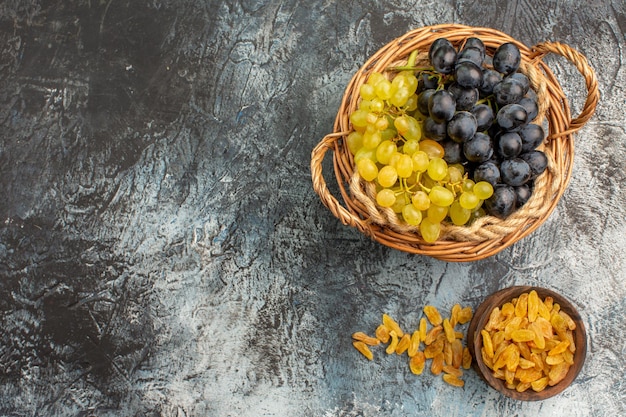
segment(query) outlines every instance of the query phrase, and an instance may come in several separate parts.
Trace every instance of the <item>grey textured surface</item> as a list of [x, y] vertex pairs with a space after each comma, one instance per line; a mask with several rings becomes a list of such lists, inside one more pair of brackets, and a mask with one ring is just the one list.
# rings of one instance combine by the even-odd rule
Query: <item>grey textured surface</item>
[[[626, 362], [624, 318], [626, 307], [626, 211], [625, 51], [626, 7], [623, 1], [335, 1], [78, 1], [6, 1], [0, 3], [0, 124], [0, 416], [533, 416], [626, 416]], [[452, 264], [395, 251], [374, 243], [334, 218], [312, 190], [309, 168], [310, 150], [329, 132], [345, 86], [358, 67], [381, 46], [412, 28], [447, 22], [500, 29], [528, 45], [547, 40], [564, 42], [586, 55], [598, 74], [602, 99], [591, 122], [576, 136], [577, 151], [572, 182], [551, 218], [532, 235], [494, 257], [470, 264]], [[453, 389], [438, 378], [412, 375], [403, 361], [383, 355], [368, 363], [351, 347], [350, 334], [356, 330], [373, 331], [384, 311], [399, 319], [405, 327], [417, 326], [422, 305], [433, 304], [447, 311], [456, 302], [475, 307], [491, 291], [514, 284], [541, 285], [561, 292], [579, 308], [588, 330], [590, 344], [586, 363], [575, 384], [557, 397], [538, 403], [521, 403], [501, 396], [468, 371], [465, 389]], [[550, 62], [576, 112], [584, 102], [584, 82], [572, 66], [556, 58]]]

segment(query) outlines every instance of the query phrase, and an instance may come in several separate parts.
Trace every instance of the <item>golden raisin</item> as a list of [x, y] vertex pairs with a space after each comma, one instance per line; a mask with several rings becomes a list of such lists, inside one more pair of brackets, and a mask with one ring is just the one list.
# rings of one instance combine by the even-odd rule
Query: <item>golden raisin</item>
[[449, 374], [444, 374], [443, 376], [443, 380], [447, 383], [453, 386], [458, 387], [463, 387], [464, 385], [464, 381], [453, 375]]
[[409, 335], [405, 333], [400, 339], [395, 349], [396, 353], [400, 355], [407, 351], [411, 343], [411, 339]]
[[462, 325], [467, 323], [472, 319], [473, 315], [472, 308], [469, 306], [463, 308], [459, 311], [457, 319], [458, 323]]
[[529, 322], [534, 322], [538, 316], [539, 304], [539, 298], [537, 292], [532, 289], [528, 295], [527, 304], [527, 314]]
[[472, 356], [468, 348], [466, 346], [463, 350], [462, 361], [462, 368], [467, 370], [470, 369], [472, 362]]
[[438, 326], [442, 324], [442, 318], [437, 308], [433, 306], [429, 305], [428, 305], [423, 308], [423, 310], [426, 316], [430, 322], [433, 326]]
[[438, 375], [442, 372], [444, 364], [444, 357], [442, 352], [438, 352], [433, 358], [431, 364], [431, 370], [432, 374], [437, 375]]
[[456, 338], [455, 332], [448, 318], [443, 319], [443, 328], [447, 339], [449, 343], [452, 343]]
[[448, 365], [444, 365], [442, 369], [444, 373], [448, 374], [453, 375], [460, 378], [463, 374], [463, 371], [459, 368], [455, 368], [454, 366]]
[[397, 337], [401, 338], [404, 334], [404, 333], [397, 322], [387, 314], [383, 314], [383, 324], [392, 331], [395, 331]]
[[389, 334], [391, 340], [389, 344], [386, 349], [386, 354], [390, 354], [394, 353], [399, 341], [398, 337], [395, 331], [391, 330]]
[[443, 329], [444, 328], [440, 325], [437, 326], [432, 328], [427, 334], [424, 341], [425, 344], [428, 345], [432, 344], [440, 333], [441, 333]]
[[533, 341], [535, 338], [535, 334], [533, 330], [525, 329], [518, 329], [511, 332], [511, 339], [515, 342], [526, 342]]
[[426, 359], [423, 352], [419, 351], [415, 353], [415, 355], [410, 358], [409, 365], [410, 369], [412, 373], [418, 375], [422, 374], [423, 371], [425, 367], [425, 363]]
[[369, 348], [364, 342], [358, 341], [353, 341], [353, 346], [364, 356], [369, 360], [373, 360], [373, 354]]
[[548, 384], [548, 377], [543, 377], [535, 381], [531, 382], [531, 387], [534, 391], [539, 392], [546, 388]]
[[425, 318], [421, 318], [420, 321], [419, 328], [420, 340], [423, 342], [425, 342], [427, 334], [427, 319]]
[[522, 293], [518, 298], [517, 302], [515, 306], [515, 315], [518, 317], [522, 317], [527, 316], [528, 312], [527, 308], [528, 306], [528, 293]]
[[386, 343], [389, 341], [390, 337], [389, 332], [390, 330], [384, 324], [380, 324], [377, 328], [375, 332], [376, 336], [382, 343]]
[[411, 357], [415, 355], [419, 349], [420, 343], [420, 336], [419, 331], [414, 331], [412, 335], [411, 336], [410, 345], [407, 352], [408, 356]]
[[380, 340], [376, 338], [369, 336], [363, 332], [355, 332], [352, 336], [353, 339], [360, 341], [366, 344], [371, 346], [375, 346], [379, 344]]

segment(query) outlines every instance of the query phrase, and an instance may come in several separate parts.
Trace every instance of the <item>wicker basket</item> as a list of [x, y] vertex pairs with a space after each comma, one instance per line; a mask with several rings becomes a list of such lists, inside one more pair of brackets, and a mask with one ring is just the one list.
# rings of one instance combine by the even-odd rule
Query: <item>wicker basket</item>
[[[531, 233], [545, 221], [555, 208], [571, 177], [574, 149], [573, 133], [580, 129], [593, 116], [599, 97], [596, 76], [583, 55], [564, 44], [548, 42], [540, 43], [531, 48], [494, 29], [447, 24], [422, 28], [411, 31], [387, 44], [373, 55], [354, 76], [348, 85], [335, 120], [334, 132], [324, 137], [312, 152], [311, 166], [313, 187], [325, 205], [343, 224], [351, 226], [380, 243], [405, 252], [430, 256], [441, 260], [459, 262], [479, 260], [497, 253]], [[537, 123], [547, 126], [548, 135], [541, 148], [549, 159], [548, 169], [536, 180], [533, 195], [527, 203], [504, 220], [488, 215], [466, 226], [443, 225], [441, 238], [435, 243], [426, 243], [415, 228], [401, 223], [390, 209], [382, 209], [375, 204], [372, 191], [373, 185], [360, 179], [354, 167], [353, 157], [343, 140], [352, 130], [348, 115], [358, 107], [360, 87], [372, 72], [383, 72], [390, 66], [404, 65], [413, 50], [418, 49], [422, 60], [435, 39], [445, 37], [459, 48], [465, 39], [472, 36], [482, 39], [490, 55], [501, 43], [512, 42], [519, 47], [522, 57], [520, 71], [526, 74], [537, 94], [540, 110]], [[542, 59], [547, 53], [553, 53], [564, 57], [573, 64], [586, 80], [587, 97], [579, 117], [572, 119], [568, 102], [555, 76]], [[345, 206], [341, 204], [328, 190], [322, 171], [322, 163], [328, 150], [333, 150], [334, 171]]]

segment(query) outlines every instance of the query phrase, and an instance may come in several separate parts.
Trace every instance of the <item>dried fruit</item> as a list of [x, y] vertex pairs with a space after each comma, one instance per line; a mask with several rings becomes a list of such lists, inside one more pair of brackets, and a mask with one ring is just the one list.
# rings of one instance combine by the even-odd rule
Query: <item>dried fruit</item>
[[535, 290], [531, 290], [492, 310], [486, 324], [480, 332], [482, 341], [481, 356], [485, 365], [491, 369], [494, 377], [503, 380], [508, 388], [521, 392], [531, 389], [538, 392], [563, 380], [574, 362], [575, 343], [574, 334], [576, 327], [574, 320], [550, 297], [546, 297], [542, 301]]
[[389, 333], [391, 341], [386, 349], [386, 354], [390, 354], [394, 353], [397, 346], [399, 342], [398, 336], [394, 330], [391, 330]]
[[461, 367], [466, 370], [469, 370], [472, 364], [472, 356], [468, 348], [464, 347], [462, 352], [462, 356]]
[[384, 324], [380, 324], [377, 328], [375, 332], [377, 338], [383, 343], [387, 343], [390, 339], [389, 330]]
[[404, 334], [404, 333], [397, 322], [387, 314], [383, 314], [383, 320], [382, 318], [383, 323], [390, 331], [394, 331], [396, 333], [397, 337], [401, 338]]
[[409, 335], [405, 333], [400, 339], [396, 347], [395, 352], [400, 355], [407, 351], [410, 346], [411, 342], [411, 339]]
[[449, 374], [444, 374], [443, 376], [443, 380], [447, 383], [453, 386], [459, 387], [463, 387], [464, 385], [464, 381], [453, 375]]
[[411, 334], [410, 345], [407, 352], [407, 353], [409, 357], [413, 357], [418, 352], [420, 344], [420, 335], [419, 331], [414, 331], [412, 335]]
[[437, 308], [433, 306], [429, 305], [428, 305], [423, 308], [423, 310], [426, 316], [430, 322], [433, 326], [438, 326], [442, 324], [442, 318]]
[[438, 375], [442, 372], [444, 364], [444, 356], [442, 352], [439, 352], [432, 358], [431, 369], [432, 374], [437, 375]]
[[[410, 332], [403, 332], [397, 321], [387, 314], [382, 314], [382, 323], [378, 325], [375, 331], [375, 337], [370, 336], [364, 332], [356, 332], [352, 334], [354, 347], [370, 360], [374, 357], [369, 347], [378, 345], [382, 343], [387, 345], [385, 350], [387, 354], [393, 354], [402, 355], [406, 352], [409, 359], [409, 367], [411, 372], [417, 375], [422, 374], [427, 365], [427, 360], [431, 360], [430, 367], [431, 373], [435, 375], [444, 374], [443, 378], [450, 384], [456, 386], [463, 386], [464, 382], [459, 378], [464, 374], [461, 368], [469, 370], [473, 359], [468, 348], [463, 346], [464, 331], [455, 329], [456, 324], [463, 324], [469, 322], [473, 316], [471, 307], [462, 308], [460, 304], [455, 304], [450, 311], [450, 317], [443, 319], [437, 308], [433, 306], [424, 307], [424, 316], [420, 319], [418, 328]], [[424, 350], [420, 350], [421, 342], [425, 345]], [[436, 323], [429, 329], [428, 323]]]
[[360, 341], [370, 346], [375, 346], [379, 344], [380, 340], [377, 338], [372, 337], [362, 332], [355, 332], [357, 333], [353, 333], [352, 338], [355, 340]]
[[419, 351], [409, 360], [409, 365], [411, 372], [417, 375], [423, 374], [422, 373], [425, 367], [425, 363], [426, 359], [423, 352]]
[[364, 356], [369, 360], [373, 360], [373, 353], [365, 343], [360, 341], [353, 341], [353, 346]]
[[443, 328], [447, 339], [449, 343], [452, 343], [456, 338], [455, 332], [448, 318], [447, 318], [443, 320]]

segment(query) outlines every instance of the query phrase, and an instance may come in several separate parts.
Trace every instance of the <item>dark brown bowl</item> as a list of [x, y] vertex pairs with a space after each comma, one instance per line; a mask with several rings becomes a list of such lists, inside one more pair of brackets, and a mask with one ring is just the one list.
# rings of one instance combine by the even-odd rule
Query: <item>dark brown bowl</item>
[[[559, 294], [544, 288], [528, 286], [515, 286], [498, 291], [486, 298], [476, 310], [473, 318], [468, 328], [468, 347], [474, 359], [474, 368], [479, 374], [490, 386], [506, 396], [519, 400], [530, 401], [543, 400], [561, 393], [565, 389], [574, 381], [582, 368], [585, 360], [587, 347], [585, 327], [580, 316], [574, 307], [569, 301]], [[568, 314], [576, 324], [576, 328], [573, 332], [576, 349], [573, 359], [574, 363], [570, 368], [565, 378], [554, 386], [548, 386], [542, 391], [536, 392], [531, 389], [521, 392], [506, 387], [506, 382], [493, 376], [492, 371], [482, 360], [481, 350], [483, 345], [482, 338], [480, 333], [486, 324], [493, 308], [500, 307], [505, 303], [525, 292], [529, 292], [534, 289], [542, 300], [549, 295], [561, 306], [561, 310]]]

